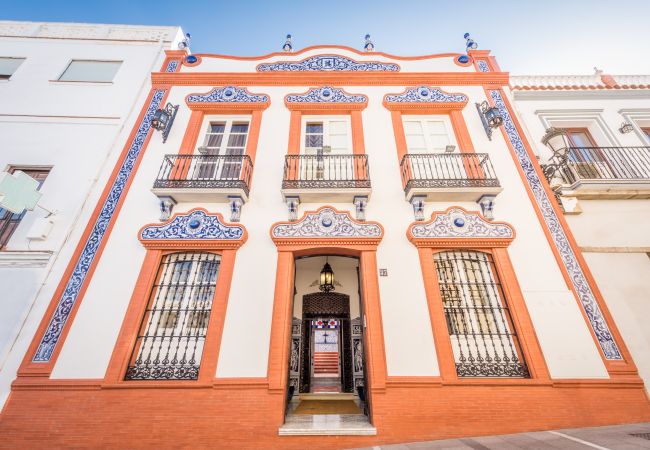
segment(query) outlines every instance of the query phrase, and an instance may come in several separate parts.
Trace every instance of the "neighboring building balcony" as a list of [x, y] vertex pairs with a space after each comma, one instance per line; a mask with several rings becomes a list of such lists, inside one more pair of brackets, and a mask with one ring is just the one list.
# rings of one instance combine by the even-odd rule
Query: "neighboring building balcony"
[[413, 196], [426, 197], [426, 201], [478, 201], [484, 196], [494, 196], [502, 190], [487, 153], [440, 153], [438, 154], [406, 154], [401, 161], [401, 174], [407, 201], [411, 202]]
[[152, 192], [159, 197], [171, 197], [177, 202], [226, 202], [233, 197], [240, 197], [244, 202], [248, 200], [250, 182], [253, 168], [249, 155], [185, 155], [173, 154], [165, 156], [154, 184]]
[[558, 189], [562, 195], [585, 199], [606, 198], [650, 198], [650, 147], [570, 147], [567, 162], [558, 170], [564, 184]]
[[301, 202], [353, 202], [355, 197], [368, 197], [371, 191], [367, 155], [286, 155], [285, 160], [284, 175], [282, 185], [282, 193], [284, 198], [299, 197]]

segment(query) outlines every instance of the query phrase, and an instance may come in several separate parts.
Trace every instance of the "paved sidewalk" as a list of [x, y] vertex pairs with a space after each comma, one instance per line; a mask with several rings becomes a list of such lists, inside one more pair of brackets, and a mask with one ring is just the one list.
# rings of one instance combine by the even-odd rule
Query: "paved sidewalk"
[[559, 449], [576, 450], [598, 449], [603, 450], [619, 450], [650, 449], [650, 423], [635, 424], [587, 428], [569, 429], [491, 436], [462, 438], [458, 439], [376, 446], [362, 450], [420, 450], [439, 449], [462, 450], [507, 450], [524, 449], [555, 450]]

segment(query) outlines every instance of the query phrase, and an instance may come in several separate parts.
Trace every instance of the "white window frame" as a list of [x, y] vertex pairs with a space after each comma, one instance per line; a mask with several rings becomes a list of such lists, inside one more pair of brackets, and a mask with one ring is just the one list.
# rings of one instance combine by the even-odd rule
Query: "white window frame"
[[[114, 83], [115, 78], [117, 77], [124, 62], [123, 60], [107, 60], [105, 59], [99, 60], [78, 58], [69, 60], [64, 69], [58, 76], [54, 81], [62, 83], [89, 83], [110, 84]], [[117, 70], [110, 81], [96, 80], [62, 80], [62, 78], [74, 62], [79, 62], [118, 63], [120, 64], [117, 69]]]
[[426, 150], [423, 154], [436, 153], [445, 153], [445, 149], [435, 149], [432, 141], [431, 141], [428, 122], [436, 121], [437, 122], [442, 122], [445, 128], [449, 143], [448, 145], [455, 145], [454, 153], [460, 152], [449, 116], [445, 114], [446, 115], [402, 115], [402, 123], [404, 131], [404, 136], [407, 147], [407, 153], [411, 153], [411, 149], [408, 148], [408, 142], [405, 122], [419, 122], [421, 125], [423, 130]]
[[330, 137], [330, 123], [334, 121], [340, 121], [345, 122], [347, 129], [347, 148], [345, 152], [340, 154], [353, 154], [353, 147], [352, 132], [351, 119], [350, 115], [306, 115], [301, 118], [300, 149], [300, 153], [304, 155], [307, 154], [307, 148], [305, 145], [306, 127], [308, 123], [319, 122], [323, 123], [323, 147], [331, 146]]
[[197, 143], [195, 153], [200, 154], [198, 148], [204, 147], [207, 142], [207, 135], [211, 124], [221, 122], [225, 123], [224, 135], [217, 155], [224, 155], [227, 147], [227, 143], [229, 139], [233, 124], [245, 122], [248, 123], [248, 131], [242, 155], [245, 155], [249, 142], [252, 118], [250, 115], [238, 115], [234, 116], [230, 115], [209, 115], [211, 116], [206, 116], [203, 122]]

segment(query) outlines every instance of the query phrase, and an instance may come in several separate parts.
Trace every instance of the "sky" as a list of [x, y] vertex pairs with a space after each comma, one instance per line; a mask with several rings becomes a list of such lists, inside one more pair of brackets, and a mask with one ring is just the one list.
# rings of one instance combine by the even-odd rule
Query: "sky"
[[191, 49], [195, 53], [214, 53], [247, 56], [261, 55], [280, 50], [287, 32], [294, 36], [294, 50], [316, 44], [334, 44], [362, 48], [365, 34], [369, 33], [378, 51], [404, 56], [465, 51], [464, 33], [469, 32], [480, 48], [491, 50], [503, 70], [516, 74], [592, 74], [595, 66], [611, 74], [650, 74], [650, 0], [483, 0], [392, 0], [258, 1], [250, 0], [215, 1], [199, 0], [152, 1], [132, 0], [46, 0], [2, 0], [0, 20], [15, 20], [180, 26], [192, 35]]

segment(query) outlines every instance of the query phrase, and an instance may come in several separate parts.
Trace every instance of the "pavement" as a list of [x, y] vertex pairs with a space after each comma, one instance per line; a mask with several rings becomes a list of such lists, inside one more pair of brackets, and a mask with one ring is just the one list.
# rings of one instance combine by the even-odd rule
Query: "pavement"
[[631, 424], [588, 428], [564, 429], [548, 431], [477, 437], [398, 444], [394, 445], [385, 445], [366, 448], [361, 450], [420, 450], [439, 449], [462, 450], [512, 450], [519, 449], [552, 450], [562, 449], [573, 450], [588, 450], [592, 449], [609, 450], [619, 450], [650, 449], [650, 423]]

